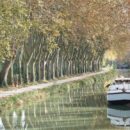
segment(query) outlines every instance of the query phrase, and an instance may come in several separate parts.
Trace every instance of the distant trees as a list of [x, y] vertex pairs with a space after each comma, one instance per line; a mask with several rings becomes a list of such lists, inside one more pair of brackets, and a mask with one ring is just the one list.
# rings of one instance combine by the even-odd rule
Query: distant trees
[[52, 79], [66, 75], [70, 75], [84, 73], [88, 71], [95, 71], [99, 70], [102, 65], [102, 61], [106, 50], [113, 48], [119, 51], [122, 46], [121, 36], [128, 37], [128, 33], [127, 26], [128, 22], [127, 9], [127, 3], [123, 0], [103, 0], [105, 1], [99, 0], [98, 1], [92, 0], [57, 0], [53, 1], [49, 0], [48, 1], [44, 0], [21, 0], [23, 1], [15, 0], [10, 2], [10, 0], [3, 0], [0, 5], [1, 20], [0, 21], [2, 26], [0, 26], [1, 35], [0, 44], [0, 59], [2, 67], [0, 74], [0, 84], [6, 86], [9, 84], [16, 84], [16, 82], [20, 84], [38, 81], [43, 80], [47, 80]]

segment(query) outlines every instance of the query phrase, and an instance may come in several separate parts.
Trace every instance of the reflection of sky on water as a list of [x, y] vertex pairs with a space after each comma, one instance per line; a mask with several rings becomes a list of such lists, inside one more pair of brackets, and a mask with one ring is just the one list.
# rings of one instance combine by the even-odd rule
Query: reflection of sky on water
[[18, 122], [18, 117], [16, 112], [14, 110], [12, 117], [12, 124], [13, 128], [16, 128], [18, 123], [17, 120]]
[[28, 125], [27, 126], [26, 121], [25, 110], [22, 110], [21, 117], [21, 127], [26, 130]]
[[0, 130], [5, 130], [5, 129], [1, 116], [0, 119]]
[[[26, 119], [25, 110], [21, 110], [23, 111], [19, 111], [21, 112], [19, 116], [18, 113], [17, 114], [14, 110], [12, 113], [12, 115], [8, 115], [8, 120], [7, 118], [5, 123], [5, 119], [3, 116], [3, 121], [1, 117], [0, 118], [0, 130], [6, 130], [8, 128], [10, 130], [19, 130], [19, 129], [23, 130], [27, 130], [28, 124], [27, 126]], [[9, 124], [8, 125], [8, 126], [5, 125]]]

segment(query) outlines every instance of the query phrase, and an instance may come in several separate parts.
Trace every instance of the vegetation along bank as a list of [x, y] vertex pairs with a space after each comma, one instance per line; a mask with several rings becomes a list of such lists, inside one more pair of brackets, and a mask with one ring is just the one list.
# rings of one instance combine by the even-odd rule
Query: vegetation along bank
[[69, 89], [75, 89], [85, 87], [89, 88], [88, 89], [88, 94], [95, 93], [104, 93], [106, 83], [111, 80], [116, 76], [116, 72], [112, 70], [108, 72], [100, 74], [87, 77], [86, 78], [81, 80], [77, 80], [76, 82], [65, 83], [63, 84], [57, 85], [47, 88], [46, 88], [39, 90], [33, 91], [28, 93], [18, 94], [20, 95], [15, 95], [10, 97], [2, 98], [0, 101], [0, 112], [4, 112], [5, 108], [7, 109], [11, 109], [15, 107], [23, 107], [27, 104], [30, 105], [35, 102], [35, 103], [41, 101], [41, 100], [43, 101], [50, 97], [52, 96], [50, 95], [57, 94], [59, 96], [61, 94], [65, 94], [67, 93]]

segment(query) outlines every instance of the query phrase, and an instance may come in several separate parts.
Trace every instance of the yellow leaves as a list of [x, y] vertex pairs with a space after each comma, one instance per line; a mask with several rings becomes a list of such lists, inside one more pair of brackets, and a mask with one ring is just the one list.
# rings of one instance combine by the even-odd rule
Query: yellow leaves
[[57, 24], [57, 28], [59, 26], [61, 28], [65, 28], [65, 27], [69, 28], [72, 24], [72, 21], [68, 19], [69, 14], [65, 11], [66, 12], [57, 12], [55, 17], [52, 18], [55, 24]]
[[47, 44], [47, 48], [46, 48], [51, 54], [52, 52], [52, 50], [58, 48], [58, 46], [56, 42], [55, 41], [55, 37], [51, 36], [53, 35], [48, 35], [46, 40]]
[[57, 30], [53, 30], [52, 35], [52, 36], [56, 37], [60, 36], [60, 32]]
[[65, 25], [65, 21], [62, 19], [55, 19], [54, 21], [61, 26], [64, 26]]
[[63, 28], [70, 28], [72, 24], [72, 22], [71, 21], [60, 18], [59, 19], [55, 19], [54, 21], [57, 25], [57, 27], [62, 29]]
[[115, 51], [109, 50], [107, 51], [106, 52], [104, 58], [110, 60], [115, 60], [117, 57], [117, 53]]
[[[118, 33], [122, 30], [122, 26], [125, 20], [125, 17], [121, 10], [123, 2], [123, 0], [65, 0], [11, 0], [3, 0], [2, 3], [4, 5], [4, 9], [0, 4], [0, 14], [3, 20], [0, 24], [3, 26], [0, 29], [2, 37], [7, 36], [4, 40], [5, 41], [4, 45], [13, 44], [11, 43], [15, 40], [19, 46], [19, 43], [27, 38], [28, 33], [31, 29], [46, 37], [47, 37], [45, 43], [49, 51], [57, 47], [60, 42], [65, 45], [76, 44], [90, 44], [90, 48], [93, 55], [97, 55], [97, 50], [102, 50], [107, 48], [112, 43], [119, 45], [118, 42], [114, 43], [114, 40], [119, 41], [119, 39], [123, 42], [125, 38], [120, 39]], [[98, 35], [102, 38], [97, 39]], [[6, 49], [7, 51], [11, 51], [7, 48]], [[61, 39], [58, 41], [57, 39]]]
[[[11, 56], [11, 52], [10, 51], [11, 49], [9, 45], [9, 42], [7, 41], [0, 40], [0, 60], [4, 60], [4, 59], [12, 57]], [[7, 54], [7, 52], [8, 52], [8, 53]]]
[[1, 23], [0, 30], [1, 34], [0, 35], [1, 39], [0, 40], [0, 59], [10, 58], [13, 54], [12, 49], [11, 51], [10, 46], [12, 46], [12, 44], [20, 45], [20, 43], [27, 39], [28, 34], [30, 26], [30, 20], [28, 18], [28, 12], [26, 4], [25, 5], [26, 1], [24, 0], [22, 1], [18, 0], [14, 0], [12, 1], [8, 0], [4, 0], [0, 5], [0, 10], [1, 14], [0, 25]]

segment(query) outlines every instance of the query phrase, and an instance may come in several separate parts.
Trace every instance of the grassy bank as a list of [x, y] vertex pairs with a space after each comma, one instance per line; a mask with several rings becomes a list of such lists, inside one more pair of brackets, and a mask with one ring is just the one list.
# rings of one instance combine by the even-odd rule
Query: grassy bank
[[117, 76], [117, 72], [114, 70], [111, 71], [107, 72], [108, 73], [92, 76], [82, 80], [77, 80], [79, 81], [64, 84], [56, 86], [50, 87], [52, 88], [45, 89], [45, 92], [49, 94], [50, 96], [54, 94], [61, 93], [61, 94], [63, 93], [65, 94], [68, 90], [69, 89], [74, 89], [72, 90], [79, 88], [79, 89], [82, 88], [87, 87], [90, 93], [91, 91], [97, 93], [97, 92], [101, 93], [105, 91], [106, 89], [106, 85], [111, 82], [114, 78], [115, 77]]
[[85, 79], [74, 82], [64, 84], [56, 86], [52, 86], [52, 87], [36, 91], [31, 92], [18, 95], [12, 96], [13, 97], [4, 98], [0, 100], [0, 112], [4, 112], [5, 109], [12, 109], [18, 107], [23, 107], [27, 105], [31, 105], [32, 103], [41, 101], [42, 100], [46, 100], [49, 96], [51, 99], [51, 95], [57, 94], [55, 95], [59, 96], [65, 94], [69, 91], [72, 90], [79, 88], [85, 88], [87, 87], [89, 92], [92, 93], [103, 93], [105, 89], [104, 86], [108, 81], [113, 79], [113, 78], [116, 74], [116, 72], [114, 71], [109, 71], [111, 72], [107, 72], [107, 73], [94, 76], [89, 77]]

